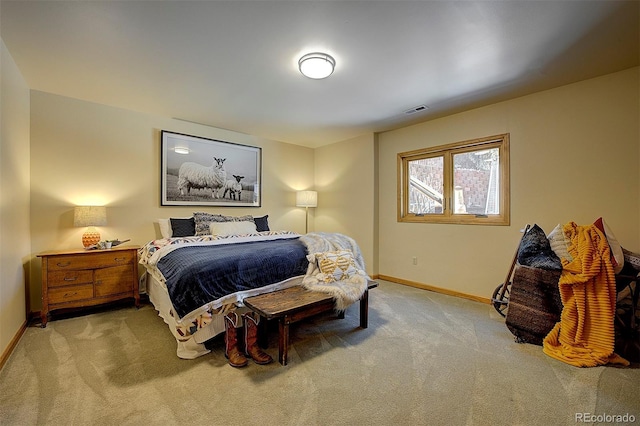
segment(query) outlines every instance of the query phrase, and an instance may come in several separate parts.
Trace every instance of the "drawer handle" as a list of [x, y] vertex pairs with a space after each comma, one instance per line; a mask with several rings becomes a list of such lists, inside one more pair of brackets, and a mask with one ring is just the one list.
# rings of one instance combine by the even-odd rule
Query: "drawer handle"
[[114, 260], [117, 262], [121, 262], [126, 260], [126, 257], [116, 257]]
[[74, 281], [78, 279], [78, 277], [76, 276], [72, 277], [66, 277], [65, 276], [64, 281]]
[[75, 292], [73, 293], [65, 293], [63, 297], [66, 298], [72, 297], [77, 295], [79, 293]]
[[59, 267], [66, 267], [70, 265], [72, 263], [68, 261], [69, 262], [58, 262], [56, 265]]

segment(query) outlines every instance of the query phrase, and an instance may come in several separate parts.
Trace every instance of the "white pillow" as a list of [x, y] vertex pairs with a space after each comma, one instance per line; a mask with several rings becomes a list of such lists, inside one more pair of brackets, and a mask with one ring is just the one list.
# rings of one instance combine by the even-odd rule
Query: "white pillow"
[[551, 248], [554, 252], [560, 259], [564, 258], [571, 262], [573, 258], [568, 251], [568, 242], [564, 234], [562, 225], [558, 224], [551, 232], [548, 236], [548, 238]]
[[603, 220], [605, 230], [605, 234], [611, 249], [613, 255], [617, 263], [614, 267], [614, 272], [619, 273], [623, 268], [625, 259], [623, 251], [621, 245], [605, 221]]
[[161, 234], [163, 238], [171, 238], [172, 234], [172, 230], [170, 221], [169, 217], [165, 219], [158, 219], [159, 226]]
[[251, 221], [232, 221], [230, 222], [211, 222], [209, 226], [210, 231], [211, 235], [218, 236], [243, 235], [256, 233], [257, 231], [255, 223]]

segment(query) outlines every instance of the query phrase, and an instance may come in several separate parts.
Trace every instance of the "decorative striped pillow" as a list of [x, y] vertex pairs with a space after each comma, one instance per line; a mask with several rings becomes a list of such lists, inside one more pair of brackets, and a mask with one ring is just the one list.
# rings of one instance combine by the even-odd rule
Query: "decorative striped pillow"
[[640, 254], [638, 254], [622, 248], [624, 256], [625, 263], [626, 263], [630, 264], [633, 268], [639, 271], [640, 271]]

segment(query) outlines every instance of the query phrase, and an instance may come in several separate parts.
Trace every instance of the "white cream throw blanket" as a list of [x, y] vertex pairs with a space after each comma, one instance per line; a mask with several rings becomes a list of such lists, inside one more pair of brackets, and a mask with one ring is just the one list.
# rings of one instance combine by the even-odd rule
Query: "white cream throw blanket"
[[343, 311], [350, 305], [359, 300], [367, 289], [368, 277], [365, 271], [364, 261], [359, 247], [353, 239], [345, 235], [336, 233], [308, 233], [299, 238], [307, 248], [309, 265], [302, 284], [307, 289], [331, 294], [335, 300], [335, 307], [337, 311]]

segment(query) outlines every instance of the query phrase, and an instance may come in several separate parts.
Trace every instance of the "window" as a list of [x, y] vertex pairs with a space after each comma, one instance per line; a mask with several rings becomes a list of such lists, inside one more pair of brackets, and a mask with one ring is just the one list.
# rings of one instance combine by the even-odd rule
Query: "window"
[[504, 225], [510, 225], [509, 198], [509, 133], [494, 136], [412, 151], [398, 154], [398, 221], [405, 222]]

